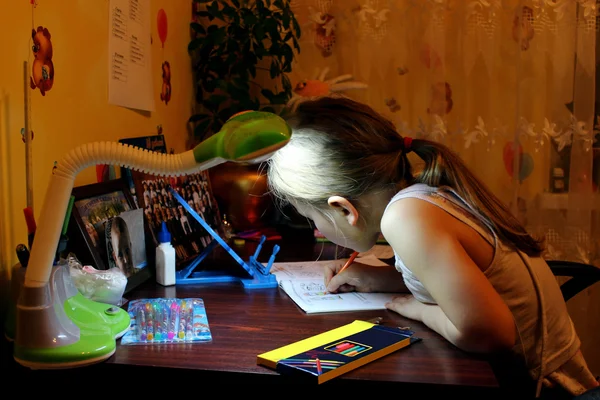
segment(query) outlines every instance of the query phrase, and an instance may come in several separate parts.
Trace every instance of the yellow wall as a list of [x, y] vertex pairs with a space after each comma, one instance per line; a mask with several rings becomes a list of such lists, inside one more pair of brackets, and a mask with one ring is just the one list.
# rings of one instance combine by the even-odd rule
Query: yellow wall
[[[0, 271], [5, 271], [16, 262], [15, 247], [20, 242], [26, 243], [26, 227], [22, 209], [26, 207], [25, 168], [25, 146], [21, 139], [20, 131], [24, 124], [23, 61], [33, 62], [31, 30], [39, 25], [47, 27], [51, 34], [55, 75], [54, 85], [43, 98], [39, 90], [31, 90], [31, 127], [35, 135], [32, 145], [33, 155], [34, 211], [38, 219], [54, 161], [59, 160], [70, 150], [79, 145], [98, 140], [116, 141], [121, 138], [156, 134], [158, 124], [163, 126], [167, 146], [178, 152], [185, 151], [188, 137], [187, 124], [193, 105], [193, 92], [191, 66], [187, 50], [191, 12], [191, 2], [187, 0], [140, 0], [151, 4], [152, 62], [155, 108], [153, 113], [144, 113], [108, 104], [108, 33], [109, 1], [73, 0], [50, 1], [38, 0], [32, 16], [32, 7], [27, 0], [15, 1], [2, 0], [0, 22], [0, 128]], [[168, 105], [160, 101], [161, 77], [161, 66], [164, 59], [171, 63], [172, 98]], [[163, 50], [156, 26], [157, 12], [161, 7], [166, 11], [168, 22], [168, 33]], [[76, 186], [97, 182], [95, 168], [90, 167], [80, 173], [75, 182]]]

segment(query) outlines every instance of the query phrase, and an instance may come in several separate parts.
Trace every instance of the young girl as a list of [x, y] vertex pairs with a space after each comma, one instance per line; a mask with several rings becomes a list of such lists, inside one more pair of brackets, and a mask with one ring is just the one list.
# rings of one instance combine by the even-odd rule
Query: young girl
[[[572, 396], [598, 386], [580, 351], [580, 342], [569, 316], [556, 279], [542, 257], [543, 241], [530, 236], [505, 205], [486, 188], [454, 153], [439, 143], [422, 139], [401, 138], [393, 124], [367, 106], [346, 98], [324, 98], [302, 102], [288, 122], [293, 130], [291, 141], [269, 159], [268, 181], [274, 195], [295, 207], [298, 213], [312, 220], [318, 229], [332, 242], [359, 252], [370, 250], [381, 232], [395, 252], [395, 268], [375, 267], [355, 263], [339, 274], [333, 270], [325, 270], [327, 289], [332, 292], [351, 291], [404, 292], [409, 294], [398, 297], [386, 307], [408, 318], [420, 321], [458, 347], [466, 351], [492, 355], [509, 354], [526, 369], [538, 397], [543, 386], [561, 388]], [[414, 173], [406, 155], [412, 151], [425, 162], [422, 171]]]

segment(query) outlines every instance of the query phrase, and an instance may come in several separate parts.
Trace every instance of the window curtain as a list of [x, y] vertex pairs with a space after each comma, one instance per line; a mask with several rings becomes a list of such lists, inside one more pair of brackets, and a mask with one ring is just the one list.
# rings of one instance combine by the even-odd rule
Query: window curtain
[[300, 101], [324, 90], [340, 93], [367, 103], [393, 121], [403, 135], [440, 141], [456, 151], [489, 187], [507, 203], [532, 232], [546, 234], [548, 242], [547, 258], [580, 261], [600, 265], [599, 198], [598, 190], [600, 159], [595, 100], [597, 5], [594, 0], [292, 0], [295, 14], [302, 27], [301, 50], [291, 75], [295, 91], [292, 102]]
[[[592, 0], [292, 0], [294, 12], [302, 28], [301, 49], [290, 77], [294, 88], [292, 103], [326, 92], [338, 93], [367, 103], [394, 122], [401, 134], [442, 142], [458, 153], [493, 192], [506, 202], [531, 232], [546, 235], [548, 247], [545, 258], [591, 263], [600, 267], [600, 144], [596, 100], [596, 46], [598, 4]], [[596, 354], [588, 362], [600, 373], [600, 359], [591, 342], [600, 325], [587, 315], [600, 315], [600, 290], [594, 287], [568, 304], [584, 342], [584, 355]]]

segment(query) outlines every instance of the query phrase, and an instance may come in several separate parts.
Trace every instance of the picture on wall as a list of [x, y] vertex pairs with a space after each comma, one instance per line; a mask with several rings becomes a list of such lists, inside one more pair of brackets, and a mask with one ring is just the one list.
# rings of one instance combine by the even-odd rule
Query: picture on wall
[[158, 245], [158, 234], [164, 221], [171, 235], [171, 242], [176, 251], [176, 266], [180, 268], [198, 256], [211, 242], [213, 238], [202, 226], [178, 201], [170, 190], [171, 188], [184, 199], [184, 201], [220, 235], [222, 235], [222, 221], [216, 201], [213, 195], [207, 171], [179, 177], [159, 177], [138, 171], [132, 171], [132, 176], [135, 186], [138, 204], [144, 209], [144, 217], [154, 238], [156, 245]]

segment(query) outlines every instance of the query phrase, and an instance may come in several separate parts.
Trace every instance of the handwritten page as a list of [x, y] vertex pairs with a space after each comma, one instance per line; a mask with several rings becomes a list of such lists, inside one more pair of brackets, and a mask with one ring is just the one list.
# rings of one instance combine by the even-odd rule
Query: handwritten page
[[[324, 265], [344, 264], [345, 260], [330, 260], [325, 261], [274, 263], [271, 268], [271, 273], [275, 275], [279, 285], [294, 302], [307, 314], [320, 313], [385, 309], [385, 303], [391, 300], [396, 294], [390, 293], [362, 293], [358, 292], [338, 293], [327, 293], [324, 282]], [[371, 255], [361, 258], [357, 257], [356, 262], [377, 266], [386, 265]]]
[[150, 2], [142, 0], [110, 0], [109, 13], [108, 48], [108, 66], [109, 70], [108, 99], [110, 104], [146, 111], [154, 111], [155, 107], [151, 63], [151, 49], [150, 45], [151, 31]]

